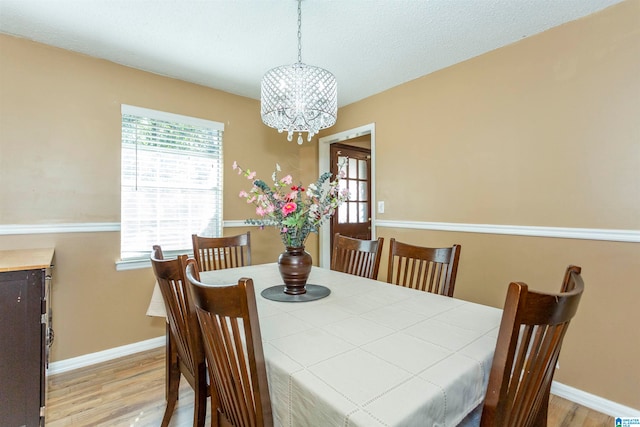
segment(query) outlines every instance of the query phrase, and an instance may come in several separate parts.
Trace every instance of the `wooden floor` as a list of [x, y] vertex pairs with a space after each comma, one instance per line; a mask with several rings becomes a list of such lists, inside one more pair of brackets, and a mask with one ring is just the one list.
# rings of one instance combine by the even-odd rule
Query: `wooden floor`
[[[55, 375], [49, 376], [48, 383], [46, 411], [46, 426], [51, 427], [74, 426], [72, 427], [95, 426], [115, 427], [120, 426], [136, 427], [145, 426], [160, 426], [165, 406], [164, 397], [164, 347], [155, 349], [89, 367]], [[548, 427], [611, 427], [615, 425], [612, 418], [553, 395], [550, 403]], [[191, 426], [193, 422], [193, 393], [187, 381], [181, 381], [180, 397], [171, 422], [171, 426]], [[206, 424], [208, 427], [210, 420], [208, 412]]]

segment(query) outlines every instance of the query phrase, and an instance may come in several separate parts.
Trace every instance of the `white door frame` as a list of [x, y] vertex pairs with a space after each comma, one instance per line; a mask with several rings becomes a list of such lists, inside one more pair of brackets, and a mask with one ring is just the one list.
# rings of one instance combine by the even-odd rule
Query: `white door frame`
[[[375, 215], [376, 211], [375, 196], [375, 122], [356, 128], [323, 137], [319, 139], [319, 168], [320, 174], [330, 170], [330, 144], [344, 141], [366, 135], [371, 135], [371, 201], [370, 199], [372, 216], [371, 223], [371, 233], [372, 239], [375, 239]], [[319, 250], [320, 256], [319, 267], [329, 268], [330, 264], [330, 226], [328, 221], [320, 228], [319, 237]]]

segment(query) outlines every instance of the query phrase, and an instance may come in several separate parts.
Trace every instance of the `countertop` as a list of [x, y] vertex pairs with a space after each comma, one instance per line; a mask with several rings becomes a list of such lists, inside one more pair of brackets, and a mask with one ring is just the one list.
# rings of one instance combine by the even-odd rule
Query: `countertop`
[[37, 249], [5, 250], [0, 252], [0, 272], [4, 272], [30, 270], [48, 268], [51, 266], [54, 253], [54, 248], [39, 248]]

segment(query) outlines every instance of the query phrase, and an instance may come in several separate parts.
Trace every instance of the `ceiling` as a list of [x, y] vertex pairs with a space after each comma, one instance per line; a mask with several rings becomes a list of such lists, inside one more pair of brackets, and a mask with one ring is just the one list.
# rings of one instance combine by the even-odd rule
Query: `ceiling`
[[[297, 62], [297, 3], [292, 0], [0, 0], [0, 32], [25, 38], [136, 68], [256, 99], [260, 98], [260, 79], [269, 68]], [[303, 0], [302, 5], [302, 62], [328, 69], [335, 75], [338, 82], [339, 106], [344, 106], [395, 86], [606, 8], [623, 0]]]

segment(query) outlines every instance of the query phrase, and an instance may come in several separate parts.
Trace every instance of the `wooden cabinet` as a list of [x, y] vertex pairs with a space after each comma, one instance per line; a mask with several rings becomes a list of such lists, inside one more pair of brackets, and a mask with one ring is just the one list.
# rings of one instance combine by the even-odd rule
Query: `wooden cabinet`
[[53, 336], [51, 325], [50, 292], [51, 284], [51, 269], [54, 249], [37, 249], [33, 250], [0, 251], [0, 427], [43, 426], [46, 388], [46, 372], [48, 361], [48, 352]]

